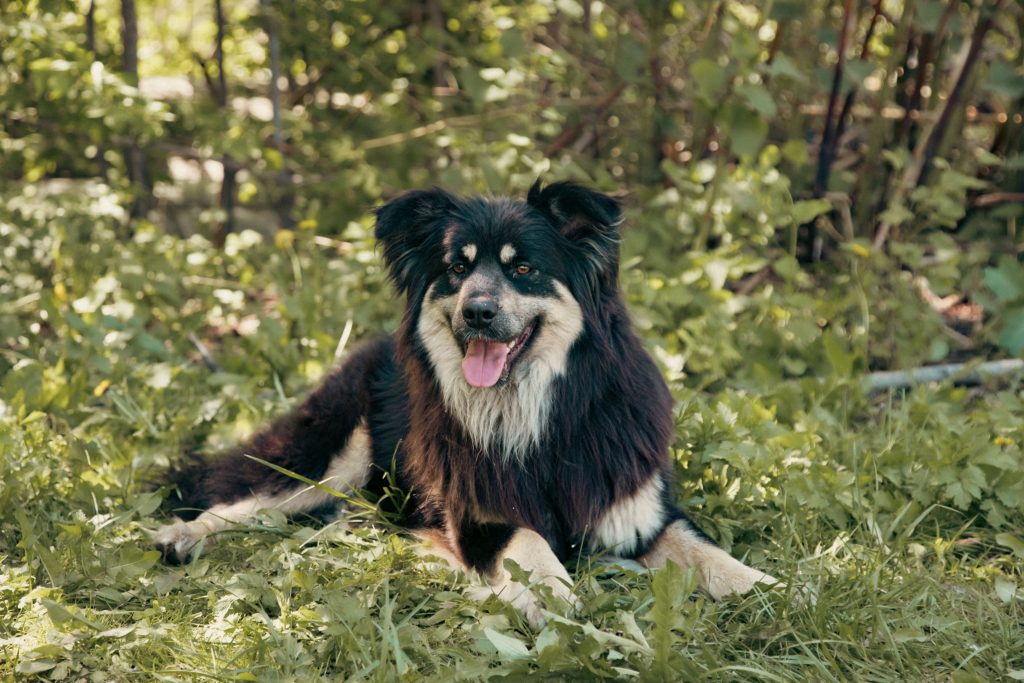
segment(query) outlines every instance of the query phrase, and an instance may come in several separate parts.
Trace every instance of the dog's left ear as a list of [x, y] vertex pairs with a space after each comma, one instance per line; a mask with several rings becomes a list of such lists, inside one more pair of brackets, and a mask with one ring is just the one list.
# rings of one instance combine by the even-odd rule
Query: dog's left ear
[[407, 294], [415, 287], [426, 282], [431, 274], [427, 272], [427, 265], [441, 262], [439, 256], [442, 245], [444, 230], [456, 207], [457, 200], [454, 196], [438, 188], [407, 192], [375, 210], [376, 221], [375, 236], [383, 248], [383, 255], [392, 279], [399, 290]]
[[568, 181], [558, 182], [542, 187], [539, 179], [530, 189], [527, 198], [527, 203], [547, 216], [565, 237], [581, 250], [600, 280], [614, 284], [617, 275], [620, 237], [619, 228], [622, 219], [620, 201], [615, 198]]

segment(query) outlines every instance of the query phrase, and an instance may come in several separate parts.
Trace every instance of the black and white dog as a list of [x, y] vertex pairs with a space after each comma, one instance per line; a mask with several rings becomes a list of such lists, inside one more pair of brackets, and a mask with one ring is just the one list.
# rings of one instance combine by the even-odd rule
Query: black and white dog
[[697, 571], [700, 587], [715, 599], [777, 580], [732, 558], [698, 530], [675, 505], [669, 447], [673, 432], [672, 401], [665, 382], [631, 327], [617, 283], [620, 206], [616, 199], [567, 182], [542, 187], [537, 183], [524, 201], [507, 198], [460, 198], [439, 189], [407, 193], [377, 210], [376, 234], [394, 282], [408, 302], [398, 333], [359, 348], [296, 409], [232, 452], [206, 463], [194, 463], [178, 480], [182, 506], [206, 510], [191, 521], [176, 520], [158, 531], [154, 540], [169, 562], [185, 562], [202, 538], [272, 507], [292, 515], [324, 506], [333, 496], [246, 457], [251, 455], [335, 489], [382, 489], [386, 473], [396, 470], [400, 485], [411, 493], [407, 524], [433, 544], [432, 553], [483, 577], [493, 591], [517, 605], [534, 625], [542, 620], [537, 596], [510, 576], [503, 561], [510, 558], [558, 597], [573, 603], [572, 582], [561, 561], [583, 552], [605, 552], [655, 568], [669, 561]]

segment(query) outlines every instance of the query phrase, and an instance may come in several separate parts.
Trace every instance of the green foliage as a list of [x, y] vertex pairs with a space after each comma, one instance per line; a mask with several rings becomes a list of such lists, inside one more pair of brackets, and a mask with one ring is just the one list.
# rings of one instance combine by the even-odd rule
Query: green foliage
[[[187, 568], [161, 566], [147, 544], [163, 492], [147, 493], [145, 483], [184, 448], [224, 446], [282, 409], [329, 366], [350, 319], [352, 340], [394, 326], [397, 307], [383, 280], [363, 217], [350, 226], [350, 243], [327, 243], [304, 229], [276, 241], [248, 231], [233, 236], [219, 253], [198, 236], [180, 240], [140, 224], [131, 240], [114, 237], [123, 216], [110, 192], [95, 186], [46, 197], [31, 187], [3, 202], [0, 230], [5, 239], [0, 420], [0, 612], [1, 676], [223, 677], [247, 680], [336, 677], [473, 679], [502, 676], [693, 678], [935, 677], [959, 670], [985, 679], [1024, 669], [1020, 561], [1024, 500], [1021, 455], [1024, 395], [1019, 385], [980, 394], [952, 387], [921, 387], [901, 400], [867, 397], [857, 381], [871, 334], [847, 336], [860, 322], [860, 310], [842, 288], [823, 289], [785, 257], [771, 264], [776, 286], [743, 295], [728, 284], [765, 264], [755, 245], [741, 250], [736, 243], [686, 257], [672, 279], [628, 265], [624, 275], [636, 319], [680, 399], [675, 457], [679, 470], [678, 498], [710, 533], [737, 554], [819, 596], [809, 604], [784, 591], [713, 604], [691, 597], [696, 577], [673, 568], [649, 576], [582, 561], [574, 572], [583, 607], [577, 616], [551, 612], [545, 629], [532, 634], [512, 607], [494, 598], [480, 604], [464, 594], [465, 580], [419, 565], [411, 543], [354, 507], [354, 525], [306, 526], [266, 512], [255, 529], [229, 532]], [[210, 371], [188, 337], [202, 339], [220, 368]], [[999, 654], [981, 659], [970, 654], [980, 641]], [[639, 225], [663, 213], [657, 206], [634, 218]], [[623, 248], [633, 254], [643, 234], [633, 231]], [[989, 287], [1001, 292], [999, 275], [989, 275]]]
[[984, 281], [989, 291], [994, 295], [996, 303], [994, 307], [999, 313], [1000, 319], [995, 328], [998, 332], [997, 342], [1011, 354], [1019, 356], [1024, 352], [1024, 266], [1018, 261], [1009, 256], [1003, 256], [998, 263], [998, 267], [985, 268]]
[[102, 62], [94, 62], [80, 46], [81, 17], [66, 5], [53, 12], [22, 15], [17, 6], [6, 5], [0, 12], [0, 43], [3, 47], [4, 68], [0, 70], [0, 90], [5, 114], [0, 130], [0, 176], [22, 178], [31, 182], [53, 175], [84, 175], [92, 173], [105, 146], [130, 141], [150, 142], [165, 133], [164, 125], [172, 119], [166, 104], [140, 98], [137, 89]]
[[[229, 106], [219, 105], [214, 24], [205, 16], [176, 11], [164, 3], [140, 3], [140, 89], [120, 78], [119, 5], [113, 0], [92, 2], [95, 29], [90, 52], [83, 7], [70, 0], [17, 1], [3, 9], [6, 67], [0, 71], [5, 117], [0, 120], [4, 178], [102, 175], [120, 191], [154, 192], [159, 200], [179, 205], [183, 188], [165, 187], [171, 167], [188, 158], [211, 162], [228, 155], [241, 170], [237, 194], [242, 209], [278, 212], [275, 224], [313, 220], [321, 232], [335, 234], [385, 193], [436, 182], [459, 191], [505, 191], [545, 174], [589, 179], [609, 188], [675, 185], [684, 201], [696, 193], [709, 205], [689, 229], [700, 241], [721, 234], [742, 239], [752, 224], [763, 238], [796, 251], [798, 227], [817, 219], [834, 243], [872, 237], [881, 222], [914, 233], [974, 226], [989, 239], [1006, 233], [1006, 222], [1022, 218], [1019, 204], [974, 202], [981, 195], [1020, 187], [1021, 124], [1011, 118], [1021, 102], [1020, 27], [1004, 12], [982, 38], [997, 57], [973, 68], [959, 97], [974, 110], [1010, 113], [967, 120], [958, 110], [935, 133], [915, 121], [937, 119], [960, 69], [954, 50], [931, 48], [971, 39], [972, 21], [985, 19], [982, 9], [965, 18], [946, 3], [899, 3], [879, 14], [865, 8], [851, 23], [848, 53], [836, 73], [837, 7], [821, 2], [797, 5], [671, 2], [585, 4], [544, 0], [501, 5], [489, 1], [386, 5], [336, 2], [244, 3], [227, 8], [224, 67]], [[280, 43], [284, 146], [276, 147], [267, 98], [267, 32], [272, 28]], [[730, 192], [743, 199], [777, 197], [786, 208], [750, 215], [744, 206], [731, 220], [714, 207]], [[847, 134], [835, 143], [824, 188], [813, 162], [827, 117]], [[130, 141], [145, 151], [149, 189], [128, 186], [124, 155]], [[208, 192], [192, 187], [183, 203], [216, 204]], [[199, 220], [206, 230], [225, 216], [208, 210]], [[909, 104], [920, 109], [915, 119], [891, 110]], [[920, 138], [937, 138], [927, 160]], [[844, 216], [843, 201], [854, 205], [849, 222]], [[915, 31], [925, 31], [919, 56]]]
[[[827, 1], [578, 3], [574, 0], [226, 3], [223, 50], [227, 106], [221, 106], [212, 6], [138, 1], [141, 82], [124, 73], [120, 1], [14, 0], [0, 9], [0, 679], [445, 680], [499, 678], [690, 680], [979, 680], [1024, 678], [1024, 391], [1019, 379], [970, 389], [941, 384], [881, 397], [865, 393], [864, 373], [974, 356], [1024, 353], [1024, 282], [1018, 193], [1024, 171], [1020, 11], [954, 2], [864, 3], [852, 18]], [[692, 596], [695, 576], [674, 566], [652, 576], [582, 558], [573, 573], [583, 608], [573, 616], [551, 603], [546, 627], [534, 634], [507, 603], [469, 599], [464, 580], [420, 564], [411, 543], [358, 505], [347, 525], [316, 526], [265, 512], [254, 529], [230, 531], [187, 568], [161, 566], [146, 537], [163, 519], [151, 480], [185, 451], [222, 449], [287, 407], [360, 339], [395, 328], [400, 310], [373, 248], [369, 209], [399, 190], [438, 183], [458, 192], [522, 193], [537, 178], [582, 180], [609, 191], [627, 191], [622, 280], [634, 320], [678, 398], [676, 498], [723, 546], [785, 580], [790, 588], [714, 604]], [[268, 102], [270, 31], [280, 41], [283, 139], [278, 145]], [[966, 324], [924, 295], [984, 312]], [[234, 174], [234, 208], [221, 198], [224, 159]], [[965, 64], [969, 42], [989, 20], [979, 60]], [[235, 228], [219, 249], [210, 242], [230, 217]], [[128, 171], [132, 146], [142, 151], [141, 178]], [[840, 26], [849, 21], [848, 50], [839, 60]]]

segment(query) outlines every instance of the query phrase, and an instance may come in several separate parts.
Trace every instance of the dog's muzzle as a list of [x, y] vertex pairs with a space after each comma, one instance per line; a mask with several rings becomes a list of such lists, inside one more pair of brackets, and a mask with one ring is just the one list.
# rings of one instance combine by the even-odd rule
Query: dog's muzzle
[[535, 329], [537, 321], [528, 322], [517, 334], [502, 334], [501, 324], [495, 322], [498, 312], [498, 306], [489, 300], [479, 301], [468, 302], [463, 311], [463, 318], [468, 327], [474, 331], [467, 340], [462, 365], [464, 377], [471, 386], [481, 388], [492, 387], [508, 380], [514, 363], [523, 352]]

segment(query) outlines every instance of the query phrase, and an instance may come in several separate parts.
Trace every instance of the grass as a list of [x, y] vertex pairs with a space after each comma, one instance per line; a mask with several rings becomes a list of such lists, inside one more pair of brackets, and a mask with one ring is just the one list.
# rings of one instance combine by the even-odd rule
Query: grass
[[581, 563], [575, 573], [584, 608], [573, 618], [553, 616], [544, 631], [532, 634], [513, 610], [494, 598], [480, 605], [462, 596], [463, 582], [443, 572], [423, 569], [407, 541], [381, 526], [310, 528], [267, 513], [255, 529], [228, 533], [194, 564], [179, 568], [162, 567], [145, 547], [145, 531], [156, 523], [147, 511], [153, 498], [138, 496], [116, 517], [50, 499], [44, 502], [48, 523], [24, 514], [23, 551], [4, 559], [3, 584], [5, 675], [34, 673], [57, 680], [101, 672], [103, 680], [287, 680], [342, 676], [378, 680], [423, 677], [445, 679], [545, 673], [556, 678], [625, 677], [677, 680], [991, 680], [1020, 673], [1024, 648], [1024, 608], [1013, 587], [1020, 582], [1020, 562], [995, 549], [962, 544], [911, 528], [884, 545], [865, 525], [809, 548], [806, 541], [828, 540], [814, 520], [785, 514], [780, 521], [795, 532], [758, 546], [772, 558], [763, 564], [777, 574], [813, 589], [814, 602], [794, 600], [794, 591], [758, 593], [716, 604], [692, 595], [693, 577], [674, 570], [651, 575]]
[[[790, 587], [712, 603], [693, 592], [694, 578], [673, 568], [653, 574], [614, 568], [583, 557], [573, 571], [583, 608], [575, 616], [552, 613], [544, 630], [532, 632], [513, 609], [493, 598], [481, 604], [466, 597], [464, 579], [422, 565], [411, 542], [371, 514], [324, 526], [267, 512], [253, 528], [226, 532], [190, 566], [166, 567], [148, 547], [148, 534], [167, 518], [148, 482], [185, 449], [223, 447], [289, 405], [332, 363], [343, 331], [350, 325], [356, 338], [394, 325], [396, 312], [365, 233], [350, 227], [355, 256], [340, 258], [302, 236], [275, 245], [250, 234], [234, 237], [219, 255], [200, 239], [176, 240], [142, 227], [131, 240], [116, 239], [111, 225], [68, 199], [60, 218], [8, 202], [16, 252], [0, 269], [0, 680], [437, 680], [503, 678], [789, 681], [1024, 680], [1024, 390], [1019, 383], [970, 389], [940, 385], [916, 388], [905, 395], [867, 396], [859, 387], [854, 352], [835, 343], [812, 322], [838, 306], [821, 291], [783, 287], [741, 298], [720, 287], [679, 323], [665, 321], [666, 297], [648, 297], [648, 281], [634, 271], [628, 279], [633, 306], [647, 339], [671, 374], [679, 324], [703, 331], [693, 355], [714, 361], [716, 349], [742, 347], [746, 357], [694, 377], [677, 377], [679, 499], [709, 531], [736, 554], [790, 583]], [[188, 337], [193, 332], [209, 347], [218, 369], [208, 369]], [[787, 371], [769, 369], [785, 339]]]

